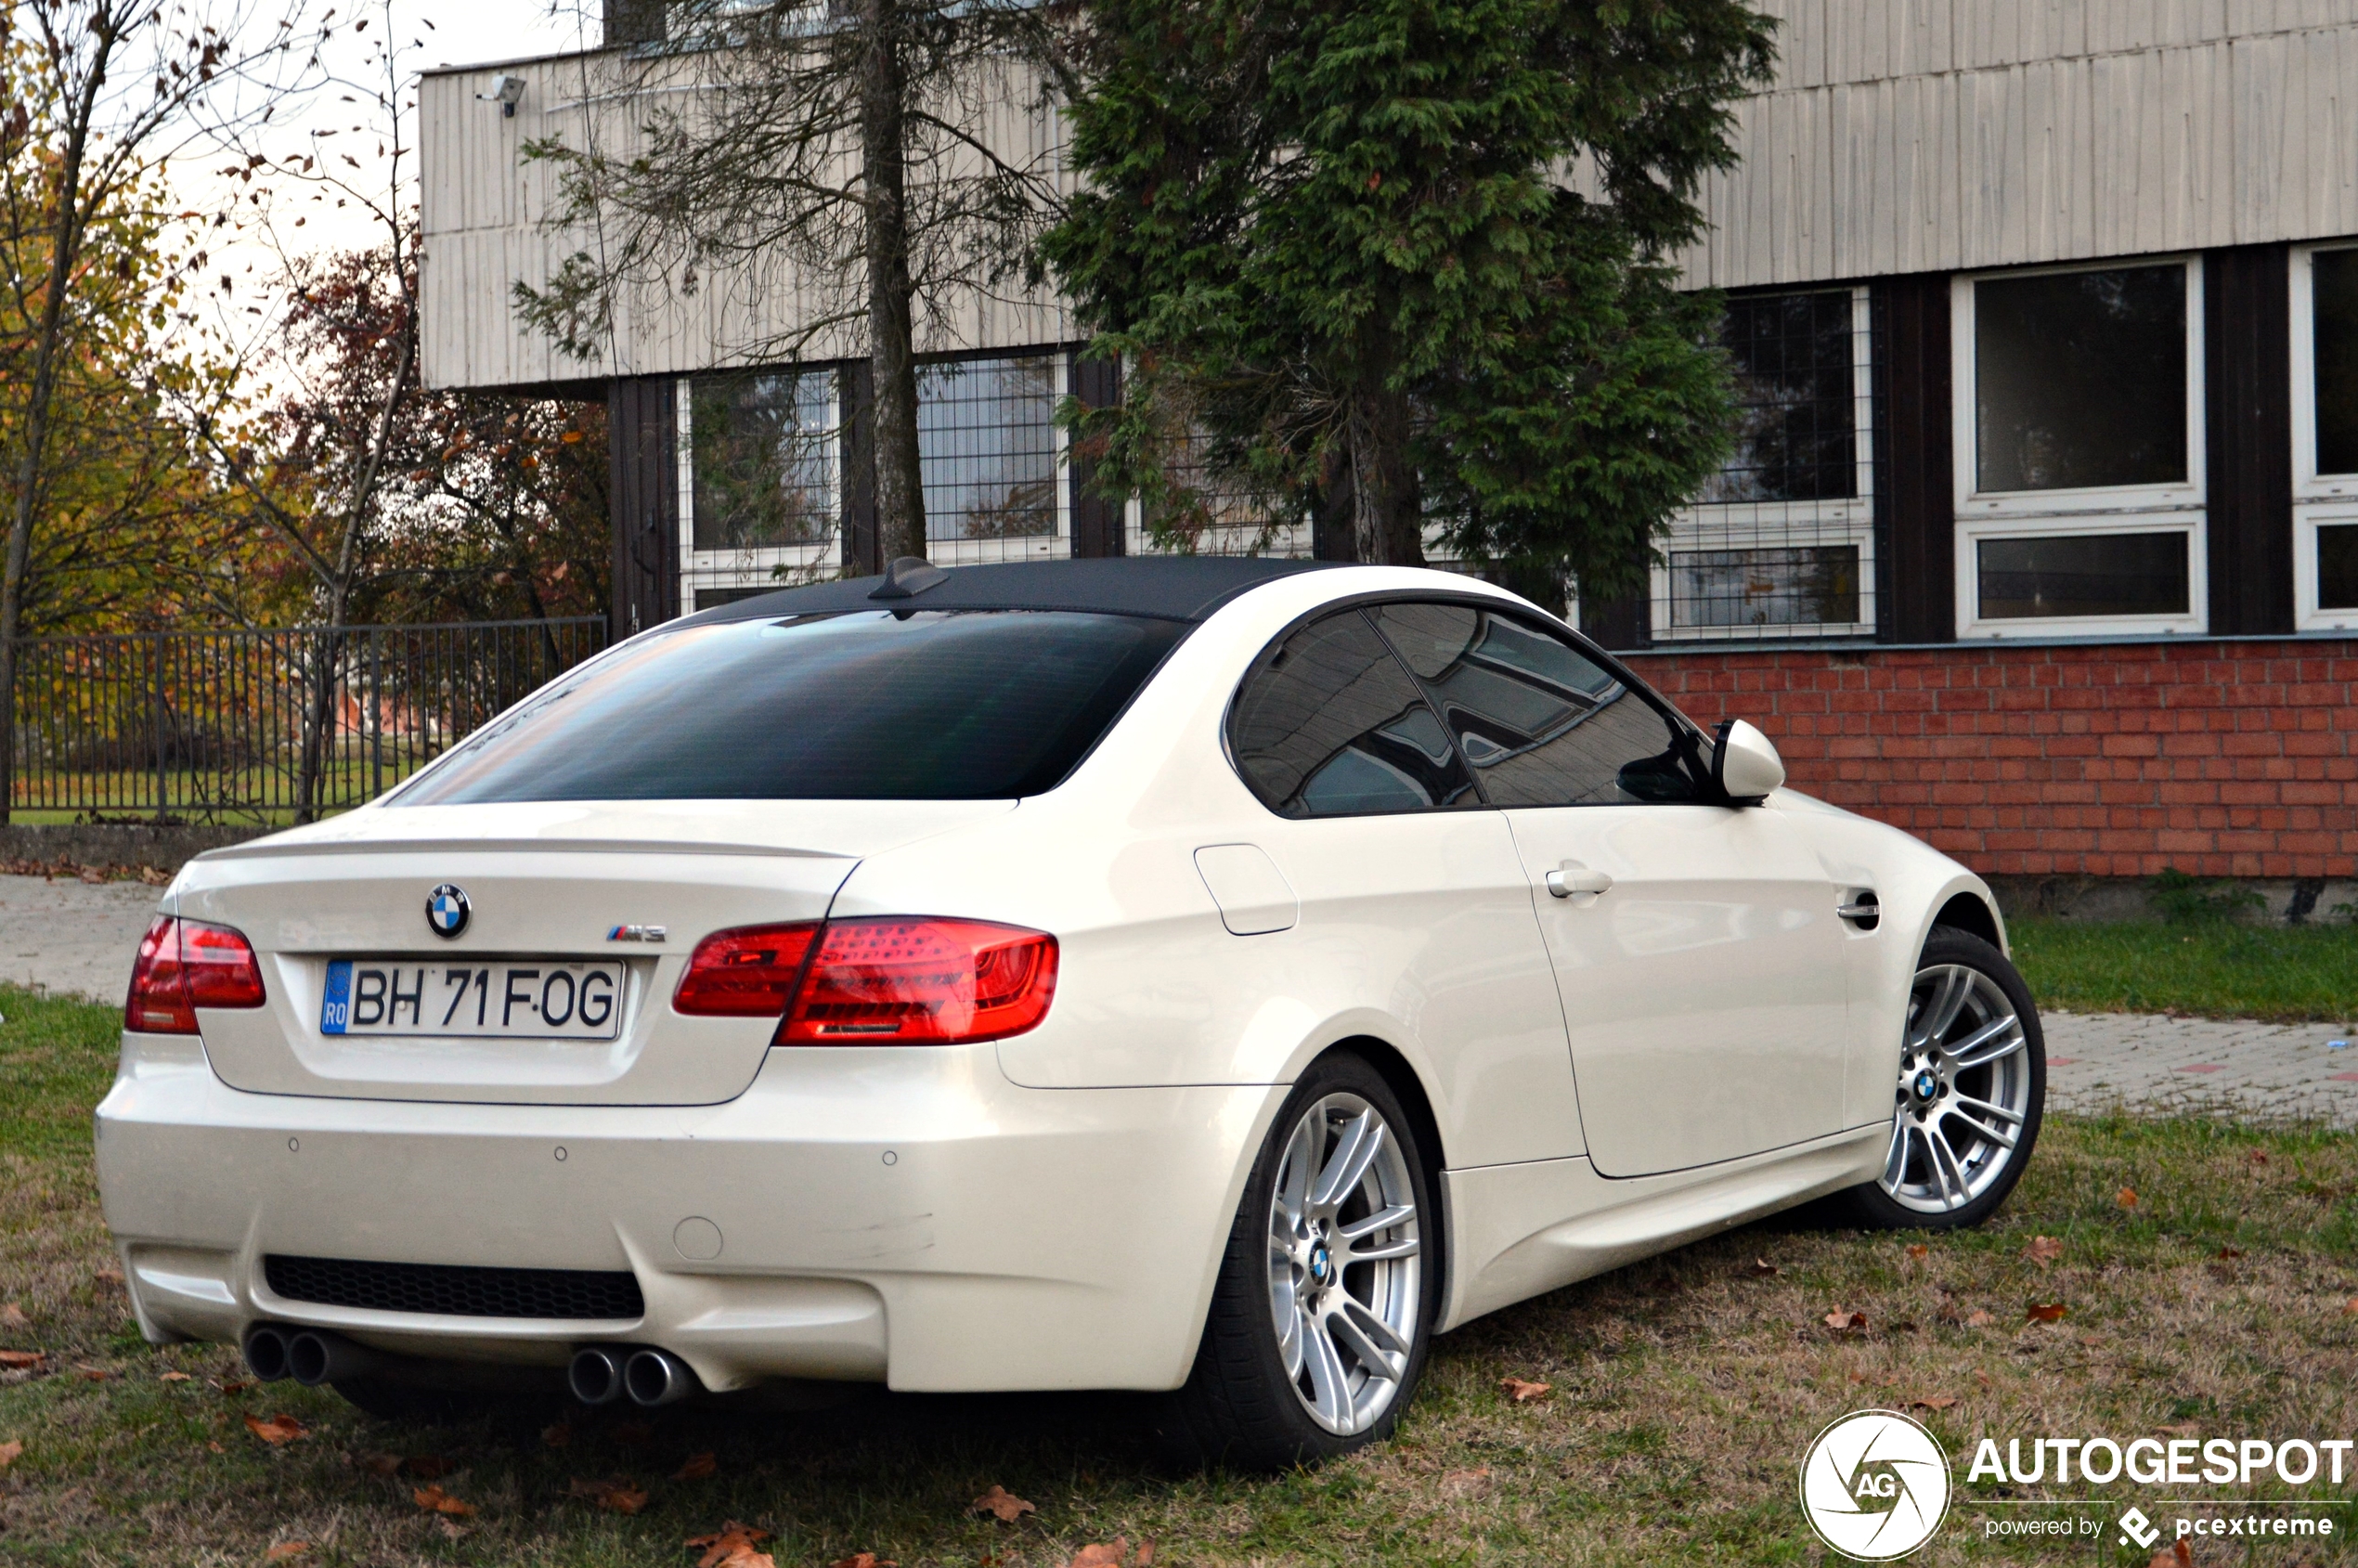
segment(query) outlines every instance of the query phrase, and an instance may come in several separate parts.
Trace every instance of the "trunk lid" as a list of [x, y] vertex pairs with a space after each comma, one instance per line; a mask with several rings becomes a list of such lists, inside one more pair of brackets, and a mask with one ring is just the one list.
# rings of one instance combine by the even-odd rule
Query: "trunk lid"
[[[201, 1010], [201, 1035], [214, 1071], [232, 1087], [257, 1093], [488, 1103], [648, 1105], [717, 1103], [741, 1094], [758, 1071], [774, 1020], [681, 1017], [668, 1002], [691, 952], [706, 934], [731, 927], [819, 919], [861, 858], [1011, 810], [1009, 801], [654, 801], [373, 808], [198, 858], [175, 888], [175, 912], [241, 930], [259, 953], [269, 1001], [258, 1010]], [[619, 1034], [610, 1041], [327, 1034], [320, 1024], [330, 964], [336, 959], [383, 959], [444, 968], [504, 961], [620, 961], [624, 969]], [[457, 937], [439, 937], [426, 917], [429, 895], [446, 884], [464, 890], [471, 914]], [[663, 927], [661, 942], [614, 939], [616, 927]]]

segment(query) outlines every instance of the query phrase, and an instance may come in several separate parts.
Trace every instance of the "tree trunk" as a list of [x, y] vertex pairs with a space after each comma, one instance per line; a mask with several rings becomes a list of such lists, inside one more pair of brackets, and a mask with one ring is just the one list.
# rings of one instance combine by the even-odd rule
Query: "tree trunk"
[[920, 467], [904, 153], [905, 81], [899, 49], [900, 23], [895, 0], [862, 0], [859, 76], [870, 346], [874, 405], [876, 518], [883, 557], [926, 556], [928, 546]]
[[56, 215], [50, 238], [51, 256], [22, 421], [4, 568], [0, 566], [0, 824], [9, 821], [14, 797], [15, 679], [34, 520], [65, 337], [65, 308], [87, 215], [80, 184], [91, 124], [116, 35], [109, 24], [94, 32], [95, 55], [82, 90], [71, 106], [66, 147], [57, 174]]
[[1408, 450], [1412, 418], [1406, 396], [1378, 385], [1354, 395], [1345, 436], [1351, 469], [1352, 526], [1357, 561], [1373, 564], [1424, 566], [1420, 484]]

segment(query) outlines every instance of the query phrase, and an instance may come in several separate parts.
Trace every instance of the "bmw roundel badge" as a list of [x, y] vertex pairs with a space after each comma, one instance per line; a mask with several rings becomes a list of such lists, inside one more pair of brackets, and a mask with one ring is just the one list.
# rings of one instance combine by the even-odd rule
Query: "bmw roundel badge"
[[450, 883], [434, 888], [426, 901], [426, 914], [431, 929], [443, 938], [454, 938], [461, 934], [468, 925], [471, 914], [470, 901], [463, 889]]

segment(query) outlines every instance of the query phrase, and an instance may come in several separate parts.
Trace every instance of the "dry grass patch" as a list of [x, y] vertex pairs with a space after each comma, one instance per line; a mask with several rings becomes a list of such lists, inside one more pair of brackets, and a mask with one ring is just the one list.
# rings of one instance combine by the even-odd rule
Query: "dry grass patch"
[[[828, 1411], [787, 1415], [729, 1400], [638, 1417], [518, 1405], [495, 1419], [434, 1430], [385, 1427], [323, 1393], [246, 1386], [226, 1346], [145, 1347], [130, 1326], [91, 1190], [86, 1117], [112, 1064], [110, 1010], [0, 993], [0, 1346], [46, 1351], [40, 1367], [0, 1375], [0, 1442], [25, 1445], [0, 1475], [0, 1560], [36, 1564], [693, 1564], [686, 1540], [743, 1521], [778, 1564], [827, 1565], [868, 1553], [903, 1564], [1065, 1568], [1086, 1546], [1125, 1541], [1126, 1562], [1172, 1563], [1750, 1563], [1825, 1561], [1794, 1503], [1797, 1460], [1811, 1436], [1833, 1417], [1871, 1404], [1910, 1408], [1960, 1455], [1982, 1436], [2357, 1434], [2358, 1150], [2345, 1134], [2122, 1119], [2053, 1122], [2022, 1191], [1990, 1227], [1937, 1239], [1812, 1227], [1808, 1215], [1745, 1230], [1496, 1315], [1442, 1341], [1422, 1395], [1396, 1442], [1326, 1470], [1264, 1480], [1170, 1473], [1155, 1462], [1141, 1402], [1128, 1397], [861, 1398]], [[1985, 1545], [1970, 1492], [1921, 1562], [2045, 1561], [2056, 1549]], [[2196, 1562], [2340, 1562], [2337, 1550], [2205, 1546]], [[1035, 1506], [1008, 1523], [974, 1505], [995, 1485]], [[273, 1444], [253, 1430], [283, 1414], [303, 1430]], [[2106, 1541], [2071, 1560], [2143, 1563]], [[1550, 1387], [1519, 1403], [1501, 1383], [1510, 1378]]]

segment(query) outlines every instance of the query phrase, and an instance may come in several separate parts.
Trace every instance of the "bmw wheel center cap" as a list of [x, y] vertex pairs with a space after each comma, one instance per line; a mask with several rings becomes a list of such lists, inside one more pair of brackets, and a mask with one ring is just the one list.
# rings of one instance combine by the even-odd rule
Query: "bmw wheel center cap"
[[443, 938], [456, 938], [467, 927], [471, 914], [471, 903], [465, 892], [456, 885], [445, 884], [434, 888], [426, 902], [426, 914], [431, 929]]

